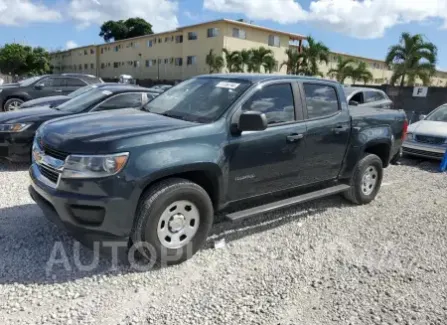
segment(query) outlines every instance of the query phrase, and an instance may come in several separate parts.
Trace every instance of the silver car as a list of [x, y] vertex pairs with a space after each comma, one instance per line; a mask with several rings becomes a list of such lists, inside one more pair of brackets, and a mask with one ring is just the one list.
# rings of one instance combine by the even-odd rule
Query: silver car
[[344, 91], [348, 102], [350, 106], [370, 107], [388, 109], [392, 109], [394, 106], [391, 100], [384, 91], [378, 89], [362, 87], [344, 87]]
[[403, 153], [405, 154], [441, 160], [444, 156], [447, 150], [447, 103], [435, 109], [428, 116], [421, 116], [421, 120], [408, 126], [408, 132], [407, 137], [403, 144]]

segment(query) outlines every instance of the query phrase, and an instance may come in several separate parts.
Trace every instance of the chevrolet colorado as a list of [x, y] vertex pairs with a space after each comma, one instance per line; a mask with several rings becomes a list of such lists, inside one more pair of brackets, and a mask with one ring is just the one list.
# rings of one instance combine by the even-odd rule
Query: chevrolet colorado
[[[30, 193], [47, 217], [63, 226], [84, 242], [111, 240], [126, 241], [132, 247], [136, 245], [144, 257], [172, 264], [184, 261], [196, 252], [205, 241], [218, 212], [231, 220], [236, 220], [321, 197], [340, 193], [356, 204], [366, 204], [376, 197], [382, 182], [383, 169], [400, 149], [408, 124], [403, 111], [358, 107], [350, 111], [341, 85], [335, 82], [313, 78], [252, 74], [213, 74], [191, 78], [169, 89], [139, 110], [129, 109], [64, 117], [44, 123], [38, 130], [34, 141]], [[262, 200], [264, 204], [247, 208], [246, 203]]]

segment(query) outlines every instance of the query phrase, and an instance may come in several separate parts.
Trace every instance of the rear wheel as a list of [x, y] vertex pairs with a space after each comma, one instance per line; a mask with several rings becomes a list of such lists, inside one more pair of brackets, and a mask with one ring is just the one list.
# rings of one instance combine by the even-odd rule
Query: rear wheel
[[132, 242], [144, 258], [158, 263], [167, 265], [180, 263], [188, 259], [198, 251], [205, 241], [212, 226], [214, 211], [210, 197], [204, 189], [195, 183], [182, 179], [171, 179], [160, 182], [153, 187], [142, 197], [138, 208], [134, 227], [131, 237]]
[[381, 186], [383, 175], [383, 167], [382, 160], [377, 155], [371, 154], [366, 154], [357, 164], [355, 168], [350, 182], [351, 188], [350, 190], [344, 193], [345, 198], [356, 204], [366, 204], [374, 200]]
[[16, 98], [11, 98], [6, 101], [3, 108], [5, 112], [10, 111], [14, 111], [19, 109], [21, 104], [24, 102], [22, 99]]

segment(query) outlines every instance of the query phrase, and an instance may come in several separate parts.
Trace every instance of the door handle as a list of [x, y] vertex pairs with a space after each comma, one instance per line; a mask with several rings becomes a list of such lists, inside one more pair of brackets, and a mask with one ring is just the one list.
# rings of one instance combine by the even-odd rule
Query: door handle
[[56, 90], [54, 90], [55, 92], [60, 93], [63, 91], [59, 89]]
[[340, 126], [335, 127], [331, 130], [336, 134], [340, 134], [338, 133], [343, 132], [347, 130], [348, 129], [344, 126], [340, 125]]
[[292, 134], [288, 136], [287, 137], [287, 142], [296, 142], [304, 138], [304, 134]]

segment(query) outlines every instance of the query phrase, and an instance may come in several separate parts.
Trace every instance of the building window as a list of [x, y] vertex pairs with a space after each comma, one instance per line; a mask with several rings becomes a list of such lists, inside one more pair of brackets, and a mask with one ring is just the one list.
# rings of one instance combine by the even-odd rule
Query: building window
[[174, 40], [174, 35], [172, 35], [171, 38], [171, 42], [175, 41]]
[[90, 54], [94, 54], [95, 53], [94, 49], [90, 49]]
[[207, 36], [208, 38], [215, 37], [219, 35], [219, 29], [217, 28], [211, 28], [207, 29]]
[[101, 63], [101, 69], [104, 69], [105, 68], [105, 64], [103, 63]]
[[115, 46], [115, 52], [118, 52], [119, 50], [119, 46]]
[[79, 64], [79, 70], [82, 70], [82, 64]]
[[195, 32], [188, 32], [188, 40], [197, 40], [198, 36], [197, 38], [197, 33]]
[[268, 40], [268, 45], [271, 46], [280, 47], [280, 40], [279, 36], [275, 35], [269, 35]]
[[174, 58], [170, 58], [170, 64], [173, 64], [174, 62]]
[[175, 39], [176, 43], [182, 43], [183, 41], [183, 35], [177, 35]]
[[151, 62], [150, 60], [146, 60], [145, 62], [145, 66], [148, 67], [152, 66], [151, 65], [150, 66]]
[[158, 38], [158, 43], [162, 43], [162, 38]]
[[86, 54], [87, 56], [88, 52], [85, 48], [84, 53], [85, 56]]
[[140, 66], [140, 61], [134, 61], [133, 64], [134, 67], [136, 68]]
[[137, 43], [134, 43], [134, 47], [137, 48], [139, 48], [139, 42], [135, 42]]
[[94, 65], [95, 64], [91, 63], [90, 68], [93, 69], [94, 69]]
[[104, 52], [104, 48], [101, 48], [101, 54], [105, 53]]
[[114, 62], [113, 65], [114, 68], [118, 68], [119, 66], [119, 62]]
[[232, 32], [232, 36], [236, 38], [245, 39], [246, 39], [246, 34], [245, 30], [237, 28], [233, 28]]
[[169, 37], [165, 37], [165, 42], [166, 44], [169, 40]]
[[195, 65], [197, 60], [197, 57], [195, 56], [188, 56], [187, 59], [187, 65]]
[[88, 69], [88, 64], [84, 64], [84, 69]]
[[158, 64], [161, 64], [162, 63], [162, 59], [158, 59]]
[[178, 66], [182, 66], [183, 62], [183, 59], [181, 58], [176, 58], [175, 61], [175, 65]]
[[147, 47], [152, 47], [153, 45], [153, 40], [149, 40], [147, 43]]
[[169, 63], [169, 59], [165, 58], [164, 60], [164, 64], [168, 64]]
[[107, 66], [110, 67], [111, 65], [110, 61], [109, 63], [108, 61]]

